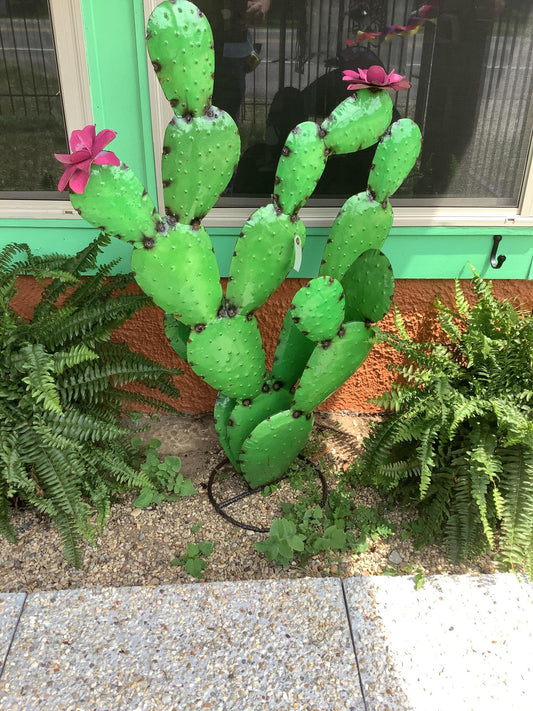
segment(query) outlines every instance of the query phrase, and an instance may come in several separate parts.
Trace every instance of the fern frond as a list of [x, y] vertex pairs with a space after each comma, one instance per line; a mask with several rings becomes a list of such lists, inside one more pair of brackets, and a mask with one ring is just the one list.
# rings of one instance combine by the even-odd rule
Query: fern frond
[[[67, 559], [75, 565], [81, 565], [80, 541], [82, 537], [92, 542], [109, 514], [110, 505], [117, 493], [150, 483], [141, 469], [143, 448], [132, 444], [130, 435], [142, 429], [133, 425], [121, 426], [120, 417], [131, 404], [148, 403], [156, 409], [176, 410], [170, 405], [160, 402], [159, 397], [180, 395], [173, 378], [181, 371], [166, 368], [132, 352], [124, 344], [107, 344], [113, 329], [149, 301], [145, 294], [122, 293], [132, 282], [131, 274], [109, 279], [113, 263], [97, 268], [97, 259], [109, 237], [101, 236], [72, 258], [57, 254], [36, 258], [26, 245], [12, 245], [0, 252], [0, 336], [3, 346], [0, 357], [0, 533], [13, 541], [15, 532], [9, 516], [12, 498], [17, 497], [51, 519], [60, 530]], [[16, 290], [16, 278], [22, 274], [51, 279], [41, 292], [41, 300], [27, 322], [13, 312], [9, 303]], [[151, 390], [148, 395], [121, 390], [122, 384], [141, 382]], [[58, 297], [73, 285], [62, 305], [58, 305]], [[81, 281], [82, 273], [96, 268], [96, 274]]]
[[379, 472], [382, 466], [387, 463], [391, 447], [395, 441], [395, 436], [399, 427], [399, 421], [391, 418], [381, 423], [381, 425], [372, 432], [370, 436], [365, 439], [364, 446], [364, 452], [362, 460], [363, 467], [371, 474], [375, 474]]
[[420, 469], [420, 485], [419, 487], [421, 499], [425, 497], [431, 482], [432, 471], [435, 461], [433, 446], [437, 439], [439, 433], [438, 426], [438, 422], [434, 421], [429, 421], [426, 425], [419, 438], [419, 444], [416, 450], [419, 459]]
[[20, 261], [23, 263], [27, 262], [32, 255], [29, 245], [25, 243], [12, 243], [3, 247], [0, 252], [0, 283], [3, 283], [6, 278], [11, 278], [12, 274], [17, 273], [17, 265], [12, 263], [17, 255], [25, 254], [25, 259]]
[[86, 305], [89, 299], [102, 297], [102, 288], [104, 281], [110, 277], [113, 268], [120, 262], [120, 258], [116, 258], [110, 262], [100, 266], [93, 275], [86, 277], [81, 280], [77, 280], [78, 286], [66, 297], [63, 306], [73, 306], [77, 307]]
[[43, 419], [47, 425], [54, 428], [59, 434], [69, 438], [73, 441], [106, 441], [127, 435], [131, 431], [127, 428], [121, 427], [117, 424], [112, 424], [112, 422], [103, 418], [103, 412], [99, 418], [88, 414], [71, 406], [64, 408], [64, 414], [61, 416], [54, 412], [48, 412], [44, 414]]
[[494, 548], [494, 532], [487, 515], [488, 497], [494, 483], [498, 481], [501, 470], [501, 465], [494, 456], [494, 446], [487, 447], [486, 442], [482, 442], [472, 450], [468, 459], [469, 467], [469, 473], [471, 484], [471, 495], [477, 506], [484, 533], [491, 548]]
[[531, 553], [533, 542], [533, 447], [516, 446], [507, 448], [502, 448], [498, 451], [501, 460], [503, 472], [500, 484], [500, 489], [503, 495], [502, 539], [501, 546], [505, 561], [514, 566], [524, 562], [530, 576], [533, 571], [533, 561], [531, 557]]
[[458, 563], [470, 556], [480, 553], [485, 547], [483, 543], [483, 532], [477, 507], [473, 500], [471, 495], [468, 475], [464, 470], [458, 474], [449, 518], [445, 526], [445, 546], [452, 561]]
[[91, 360], [97, 360], [99, 356], [94, 350], [82, 343], [73, 346], [66, 351], [58, 351], [53, 354], [53, 370], [58, 375], [62, 374], [64, 370], [87, 362]]
[[73, 307], [66, 307], [35, 325], [36, 334], [43, 345], [49, 348], [67, 347], [81, 338], [89, 347], [93, 347], [95, 343], [109, 340], [111, 331], [133, 315], [145, 302], [144, 296], [131, 294], [120, 299], [110, 299], [104, 302], [81, 309]]
[[72, 472], [72, 463], [73, 457], [60, 450], [41, 447], [35, 459], [35, 472], [45, 497], [54, 502], [54, 507], [57, 512], [61, 512], [68, 516], [73, 516], [81, 500]]
[[50, 410], [60, 413], [62, 410], [55, 381], [52, 375], [54, 367], [54, 359], [44, 349], [42, 345], [38, 344], [26, 344], [20, 350], [18, 361], [22, 370], [28, 374], [21, 379], [28, 387], [28, 389], [36, 403], [41, 403], [45, 410]]
[[17, 537], [15, 529], [11, 521], [11, 505], [9, 500], [0, 492], [0, 536], [5, 538], [11, 543], [17, 543]]
[[455, 297], [455, 302], [458, 313], [464, 318], [467, 319], [470, 313], [470, 306], [468, 301], [465, 296], [460, 283], [459, 279], [455, 279], [454, 285]]
[[407, 331], [404, 320], [399, 310], [395, 304], [394, 306], [394, 317], [393, 321], [399, 336], [405, 341], [412, 341]]
[[72, 565], [78, 569], [82, 567], [82, 555], [79, 549], [80, 537], [75, 516], [70, 516], [60, 511], [54, 518], [54, 522], [59, 530], [63, 546], [63, 552], [66, 559]]

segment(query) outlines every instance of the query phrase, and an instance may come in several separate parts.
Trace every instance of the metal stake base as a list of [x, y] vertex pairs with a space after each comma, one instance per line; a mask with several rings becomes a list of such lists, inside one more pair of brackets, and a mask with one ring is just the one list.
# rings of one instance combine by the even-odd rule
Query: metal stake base
[[[224, 509], [241, 500], [247, 497], [262, 492], [263, 486], [252, 488], [247, 484], [247, 490], [222, 502], [216, 502], [212, 489], [215, 478], [218, 471], [230, 461], [226, 458], [213, 468], [208, 479], [207, 492], [209, 500], [218, 514], [234, 525], [247, 530], [262, 533], [268, 533], [270, 529], [256, 526], [239, 521], [227, 513]], [[322, 499], [320, 505], [323, 508], [327, 499], [327, 483], [322, 473], [314, 463], [308, 459], [303, 457], [297, 457], [302, 461], [311, 466], [315, 471], [316, 476], [320, 479], [322, 490]], [[284, 476], [272, 483], [278, 483], [283, 480], [288, 478], [288, 474]]]

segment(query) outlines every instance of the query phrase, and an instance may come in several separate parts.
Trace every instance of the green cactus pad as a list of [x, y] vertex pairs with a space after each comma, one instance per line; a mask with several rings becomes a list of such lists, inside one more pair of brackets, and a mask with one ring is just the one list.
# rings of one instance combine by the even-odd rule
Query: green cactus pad
[[310, 196], [323, 172], [326, 161], [325, 147], [320, 128], [315, 122], [307, 121], [296, 126], [287, 138], [280, 157], [275, 177], [274, 198], [276, 203], [285, 214], [289, 215], [298, 211]]
[[272, 369], [273, 378], [287, 388], [291, 388], [300, 377], [309, 358], [315, 347], [315, 343], [302, 334], [298, 327], [294, 323], [290, 310], [286, 316], [280, 332], [279, 341], [275, 352], [274, 361]]
[[341, 209], [333, 225], [324, 251], [323, 258], [319, 273], [330, 276], [340, 280], [357, 257], [368, 249], [381, 247], [390, 230], [393, 220], [391, 205], [388, 201], [382, 204], [374, 200], [368, 192], [362, 192], [348, 199]]
[[190, 327], [182, 323], [171, 314], [165, 314], [164, 321], [164, 330], [169, 343], [174, 350], [182, 359], [186, 361], [187, 342], [190, 334]]
[[383, 137], [378, 146], [375, 154], [368, 184], [369, 190], [374, 194], [377, 201], [381, 202], [389, 198], [401, 185], [412, 169], [421, 150], [421, 135], [419, 127], [410, 119], [401, 119], [390, 126], [389, 132]]
[[170, 122], [165, 133], [162, 164], [163, 193], [167, 214], [182, 223], [189, 223], [198, 218], [202, 218], [207, 214], [229, 182], [240, 156], [240, 139], [236, 125], [230, 115], [212, 106], [205, 115], [187, 119], [177, 116]]
[[372, 347], [373, 341], [373, 331], [360, 322], [344, 323], [342, 328], [345, 333], [336, 336], [329, 342], [317, 347], [311, 356], [299, 382], [292, 407], [295, 411], [310, 412], [337, 389], [353, 374], [366, 358]]
[[147, 25], [147, 43], [149, 55], [164, 93], [176, 114], [198, 116], [204, 114], [210, 106], [213, 89], [214, 65], [214, 53], [212, 32], [206, 17], [196, 6], [185, 0], [165, 0], [152, 12]]
[[262, 305], [266, 300], [284, 280], [294, 264], [295, 256], [294, 239], [299, 236], [302, 247], [305, 243], [305, 228], [300, 220], [294, 222], [288, 215], [276, 213], [275, 206], [271, 204], [255, 211], [251, 217], [245, 224], [237, 242], [230, 268], [230, 280], [227, 286], [226, 296], [227, 302], [247, 314]]
[[119, 166], [93, 164], [90, 177], [84, 192], [80, 194], [72, 192], [70, 196], [71, 204], [84, 219], [107, 234], [118, 237], [128, 242], [139, 243], [146, 237], [155, 238], [158, 234], [158, 228], [166, 230], [166, 224], [162, 222], [150, 197], [132, 170], [123, 164]]
[[214, 426], [221, 445], [228, 458], [236, 471], [240, 472], [240, 466], [237, 461], [232, 452], [227, 435], [228, 431], [228, 421], [230, 420], [231, 414], [236, 404], [235, 400], [219, 393], [214, 407]]
[[178, 224], [166, 236], [145, 242], [146, 247], [133, 250], [132, 267], [138, 285], [153, 299], [155, 303], [166, 311], [175, 315], [180, 321], [189, 326], [208, 323], [216, 317], [222, 301], [222, 292], [218, 267], [209, 236], [203, 227], [195, 227]]
[[359, 256], [342, 279], [342, 284], [345, 290], [346, 300], [346, 319], [350, 321], [366, 321], [377, 322], [387, 314], [390, 308], [394, 292], [394, 279], [391, 265], [387, 257], [380, 250], [371, 249]]
[[242, 446], [246, 437], [266, 418], [288, 408], [293, 397], [287, 389], [274, 390], [272, 382], [266, 382], [262, 391], [251, 400], [236, 404], [232, 412], [227, 431], [227, 438], [232, 452], [237, 460]]
[[367, 148], [376, 143], [392, 121], [392, 102], [387, 91], [372, 92], [369, 88], [358, 91], [346, 99], [336, 107], [329, 117], [323, 122], [321, 127], [325, 133], [324, 142], [328, 150], [334, 154], [342, 154], [354, 152]]
[[260, 391], [265, 379], [265, 356], [262, 346], [261, 336], [255, 318], [249, 320], [244, 316], [238, 315], [231, 318], [220, 318], [210, 323], [200, 332], [192, 331], [188, 345], [188, 361], [193, 370], [209, 384], [229, 397], [239, 399], [252, 398]]
[[344, 296], [342, 284], [332, 277], [322, 276], [312, 280], [297, 292], [290, 307], [293, 320], [302, 333], [311, 340], [316, 342], [330, 339], [336, 334], [344, 320]]
[[277, 480], [285, 473], [293, 460], [305, 445], [311, 432], [313, 424], [313, 419], [312, 415], [296, 417], [290, 409], [278, 413], [260, 423], [252, 432], [244, 442], [239, 459], [244, 478], [252, 488], [264, 486]]

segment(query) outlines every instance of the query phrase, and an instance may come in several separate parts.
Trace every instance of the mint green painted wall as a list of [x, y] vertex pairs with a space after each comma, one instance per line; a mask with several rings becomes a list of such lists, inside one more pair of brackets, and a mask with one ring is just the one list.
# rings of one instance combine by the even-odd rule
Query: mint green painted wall
[[118, 132], [111, 149], [131, 167], [146, 187], [152, 198], [156, 198], [156, 184], [154, 167], [145, 39], [145, 27], [142, 1], [130, 2], [111, 0], [82, 0], [82, 4], [93, 114], [97, 129], [110, 128]]
[[[497, 231], [503, 236], [499, 251], [508, 257], [500, 270], [490, 268], [489, 258], [492, 247], [492, 237], [496, 230], [487, 228], [393, 228], [382, 249], [390, 258], [396, 278], [467, 278], [471, 277], [470, 262], [482, 276], [494, 279], [533, 279], [533, 236], [530, 231], [506, 229]], [[97, 235], [97, 230], [78, 220], [74, 228], [69, 220], [30, 221], [16, 220], [5, 220], [0, 230], [0, 248], [10, 242], [26, 242], [36, 254], [44, 254], [52, 252], [73, 253], [84, 247]], [[312, 277], [317, 274], [323, 249], [328, 233], [328, 229], [311, 229], [308, 234], [302, 267], [299, 273], [291, 272], [291, 277]], [[219, 228], [209, 228], [222, 276], [228, 275], [231, 258], [239, 229]], [[116, 272], [130, 271], [131, 246], [114, 239], [101, 258], [105, 261], [118, 257], [122, 258]]]
[[[123, 0], [81, 0], [84, 20], [94, 119], [98, 130], [112, 127], [118, 134], [111, 148], [136, 172], [154, 199], [156, 194], [144, 29], [143, 3]], [[394, 228], [383, 249], [390, 258], [397, 278], [450, 278], [470, 276], [469, 262], [483, 275], [503, 279], [533, 279], [533, 230], [520, 228]], [[63, 252], [72, 253], [84, 247], [97, 234], [96, 230], [80, 220], [34, 220], [0, 220], [0, 248], [11, 242], [27, 242], [35, 253]], [[328, 230], [309, 229], [301, 272], [290, 276], [312, 277], [316, 276]], [[210, 228], [222, 275], [227, 276], [236, 238], [240, 229]], [[117, 271], [128, 271], [131, 247], [114, 239], [102, 259], [122, 258]], [[505, 235], [499, 250], [508, 257], [501, 270], [492, 270], [489, 264], [492, 236], [496, 232]]]

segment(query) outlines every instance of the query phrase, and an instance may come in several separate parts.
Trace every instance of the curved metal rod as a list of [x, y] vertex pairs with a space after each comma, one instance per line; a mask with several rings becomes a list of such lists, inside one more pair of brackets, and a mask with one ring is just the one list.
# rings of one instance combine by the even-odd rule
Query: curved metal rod
[[501, 254], [496, 257], [498, 249], [499, 244], [502, 239], [502, 235], [493, 235], [493, 244], [491, 253], [490, 258], [490, 263], [493, 269], [497, 269], [501, 268], [506, 259], [506, 256]]
[[[216, 512], [229, 522], [241, 528], [252, 531], [262, 533], [268, 533], [270, 528], [256, 526], [238, 521], [223, 510], [228, 506], [251, 495], [261, 492], [264, 487], [262, 486], [253, 489], [248, 485], [245, 491], [225, 501], [219, 502], [215, 500], [212, 489], [216, 474], [229, 460], [226, 458], [212, 469], [208, 480], [207, 491], [209, 500]], [[299, 455], [298, 458], [302, 460], [311, 466], [320, 480], [322, 487], [322, 497], [320, 505], [323, 508], [327, 500], [328, 489], [324, 475], [312, 461]], [[281, 481], [288, 477], [285, 475], [276, 481]]]

